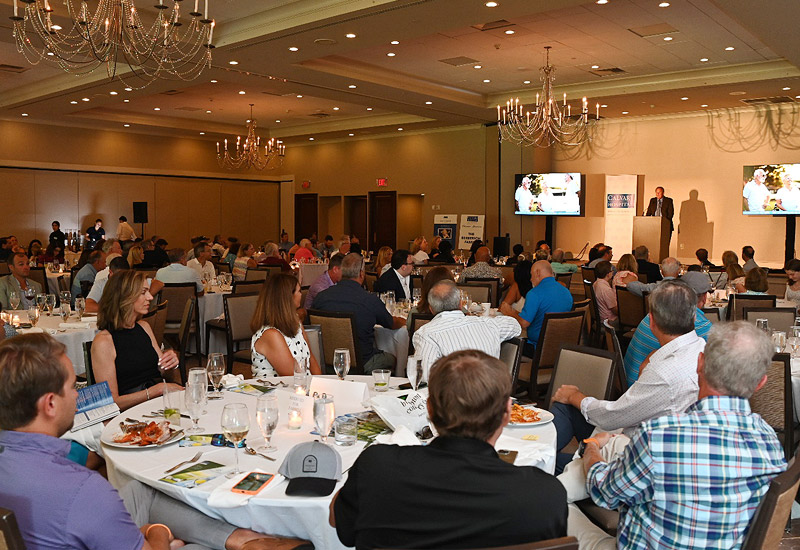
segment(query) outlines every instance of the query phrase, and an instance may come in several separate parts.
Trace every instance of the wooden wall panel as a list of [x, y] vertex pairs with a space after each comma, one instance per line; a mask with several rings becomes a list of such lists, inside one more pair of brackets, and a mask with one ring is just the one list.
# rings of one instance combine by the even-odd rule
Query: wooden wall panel
[[192, 228], [195, 221], [201, 217], [198, 212], [191, 212], [195, 201], [191, 200], [193, 194], [193, 184], [191, 180], [167, 178], [156, 178], [155, 203], [160, 206], [155, 209], [155, 225], [153, 232], [169, 242], [169, 248], [180, 247], [187, 249], [190, 245], [190, 238], [193, 233]]
[[[33, 171], [11, 169], [0, 169], [0, 187], [5, 198], [4, 207], [0, 216], [0, 236], [6, 236], [12, 234], [16, 235], [20, 243], [24, 246], [37, 235], [37, 230], [35, 216], [35, 180]], [[13, 202], [7, 199], [13, 197]]]
[[54, 220], [59, 220], [63, 232], [80, 229], [78, 202], [78, 179], [76, 172], [38, 171], [34, 173], [35, 187], [35, 201], [36, 205], [35, 220], [36, 228], [35, 235], [45, 245], [52, 229], [51, 224]]
[[240, 242], [253, 242], [252, 238], [257, 237], [249, 229], [250, 208], [248, 204], [250, 198], [248, 189], [249, 185], [241, 182], [226, 182], [223, 189], [220, 200], [220, 207], [223, 232], [228, 236], [235, 236], [239, 238]]
[[115, 236], [119, 214], [117, 211], [119, 203], [117, 188], [112, 182], [112, 178], [106, 174], [78, 173], [78, 200], [79, 214], [83, 231], [94, 224], [95, 219], [102, 218], [108, 236]]
[[280, 202], [280, 191], [278, 185], [248, 184], [250, 195], [250, 217], [249, 230], [252, 234], [252, 239], [260, 244], [267, 240], [279, 241], [280, 232], [279, 222]]
[[146, 238], [155, 233], [155, 178], [151, 176], [121, 175], [114, 175], [113, 180], [117, 190], [118, 212], [115, 219], [124, 214], [136, 233], [137, 237], [142, 237], [142, 225], [134, 223], [133, 209], [132, 202], [148, 202], [148, 223], [144, 228]]

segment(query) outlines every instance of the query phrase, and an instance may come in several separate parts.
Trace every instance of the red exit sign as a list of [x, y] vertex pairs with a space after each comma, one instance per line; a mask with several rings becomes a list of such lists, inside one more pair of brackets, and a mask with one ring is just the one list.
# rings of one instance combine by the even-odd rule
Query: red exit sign
[[377, 178], [376, 181], [378, 187], [383, 187], [388, 186], [388, 179], [386, 178]]

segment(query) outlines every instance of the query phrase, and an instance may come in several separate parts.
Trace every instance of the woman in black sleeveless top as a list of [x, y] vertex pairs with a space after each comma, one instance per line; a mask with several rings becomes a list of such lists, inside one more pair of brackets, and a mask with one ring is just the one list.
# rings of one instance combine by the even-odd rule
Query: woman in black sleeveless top
[[[124, 270], [117, 272], [110, 277], [103, 292], [98, 311], [98, 327], [100, 331], [94, 338], [91, 351], [93, 369], [97, 383], [107, 381], [116, 404], [123, 410], [163, 394], [164, 384], [160, 383], [162, 378], [159, 367], [166, 370], [176, 367], [179, 362], [174, 351], [161, 352], [149, 325], [140, 320], [148, 311], [152, 299], [144, 272]], [[173, 383], [174, 389], [182, 389]]]

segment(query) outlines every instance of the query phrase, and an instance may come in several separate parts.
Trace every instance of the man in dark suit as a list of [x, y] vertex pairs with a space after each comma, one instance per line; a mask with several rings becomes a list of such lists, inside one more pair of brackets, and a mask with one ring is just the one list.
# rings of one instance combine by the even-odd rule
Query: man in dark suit
[[381, 292], [394, 291], [395, 300], [398, 301], [411, 298], [410, 275], [414, 268], [414, 258], [408, 250], [400, 249], [392, 254], [391, 264], [391, 268], [378, 278], [374, 286], [375, 292]]
[[657, 282], [662, 280], [661, 270], [658, 264], [649, 261], [649, 249], [645, 246], [641, 245], [634, 249], [634, 257], [637, 259], [638, 273], [646, 275], [648, 284], [649, 283]]
[[664, 196], [664, 188], [659, 186], [655, 190], [655, 197], [651, 198], [651, 199], [645, 214], [647, 216], [655, 216], [666, 217], [670, 223], [670, 236], [674, 229], [673, 223], [674, 209], [673, 199]]

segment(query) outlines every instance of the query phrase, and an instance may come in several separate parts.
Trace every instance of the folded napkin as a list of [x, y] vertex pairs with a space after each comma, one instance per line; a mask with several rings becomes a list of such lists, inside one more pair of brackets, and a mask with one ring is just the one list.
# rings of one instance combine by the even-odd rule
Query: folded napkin
[[375, 443], [380, 444], [392, 444], [402, 446], [408, 446], [421, 445], [420, 441], [410, 429], [405, 426], [401, 425], [391, 434], [384, 434], [378, 435], [375, 439]]
[[60, 322], [59, 325], [59, 329], [86, 329], [90, 328], [90, 322]]
[[[278, 485], [283, 480], [283, 476], [279, 474], [274, 474], [275, 478], [256, 495], [247, 495], [234, 492], [230, 489], [234, 486], [250, 473], [249, 471], [226, 481], [212, 491], [208, 498], [208, 506], [216, 508], [234, 508], [243, 506], [247, 504], [251, 498], [258, 497], [263, 495]], [[258, 469], [252, 471], [263, 473], [268, 473]]]
[[[585, 499], [589, 497], [586, 487], [586, 478], [582, 458], [577, 457], [567, 464], [562, 474], [558, 475], [557, 478], [565, 488], [567, 492], [567, 502], [570, 503]], [[625, 448], [630, 441], [628, 437], [623, 435], [619, 435], [612, 438], [604, 447], [600, 449], [603, 460], [607, 462], [614, 460], [623, 453]]]
[[222, 377], [221, 384], [226, 389], [234, 388], [238, 387], [243, 380], [244, 380], [244, 376], [240, 374], [240, 375], [227, 374]]
[[39, 327], [30, 327], [32, 328], [22, 329], [17, 329], [17, 332], [24, 334], [40, 333], [44, 333], [45, 331], [43, 328]]
[[523, 440], [517, 437], [513, 437], [502, 433], [495, 444], [495, 449], [510, 450], [516, 450], [518, 454], [514, 463], [519, 466], [536, 465], [546, 462], [555, 456], [555, 450], [554, 445]]

